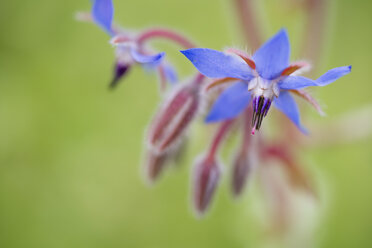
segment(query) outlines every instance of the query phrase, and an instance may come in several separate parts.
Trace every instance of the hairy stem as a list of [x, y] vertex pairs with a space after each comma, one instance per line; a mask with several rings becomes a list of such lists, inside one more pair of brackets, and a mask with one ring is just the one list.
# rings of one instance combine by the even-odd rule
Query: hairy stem
[[225, 137], [234, 121], [235, 120], [228, 120], [221, 123], [212, 141], [211, 146], [209, 151], [208, 156], [209, 159], [213, 159], [219, 148], [224, 138]]
[[251, 132], [251, 122], [253, 111], [252, 107], [248, 107], [245, 111], [244, 113], [243, 128], [244, 135], [243, 138], [243, 142], [241, 148], [241, 153], [247, 153], [247, 151], [250, 145], [252, 137]]
[[257, 50], [260, 46], [262, 37], [257, 24], [256, 12], [254, 11], [253, 4], [253, 0], [233, 0], [235, 7], [236, 12], [240, 22], [243, 33], [248, 43], [250, 48], [253, 50]]
[[322, 45], [323, 43], [326, 25], [325, 25], [328, 6], [328, 0], [306, 0], [305, 5], [306, 10], [308, 15], [307, 24], [305, 35], [304, 43], [303, 48], [303, 55], [311, 60], [314, 65], [317, 64], [320, 57]]

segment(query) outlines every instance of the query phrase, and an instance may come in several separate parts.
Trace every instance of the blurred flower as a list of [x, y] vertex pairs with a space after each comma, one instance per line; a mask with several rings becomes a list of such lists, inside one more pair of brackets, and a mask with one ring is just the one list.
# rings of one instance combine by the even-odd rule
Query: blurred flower
[[212, 86], [234, 80], [239, 80], [227, 89], [219, 96], [206, 119], [207, 122], [215, 122], [233, 118], [240, 114], [249, 104], [252, 98], [253, 109], [252, 127], [252, 134], [260, 128], [263, 118], [267, 113], [272, 103], [292, 121], [303, 133], [307, 133], [307, 131], [300, 122], [300, 117], [297, 105], [290, 93], [292, 91], [297, 91], [297, 94], [301, 94], [298, 90], [311, 86], [324, 86], [333, 82], [351, 71], [351, 66], [345, 66], [332, 69], [327, 72], [316, 80], [309, 79], [305, 77], [291, 75], [291, 74], [307, 65], [303, 63], [297, 63], [289, 64], [290, 50], [290, 46], [288, 36], [286, 31], [282, 29], [255, 52], [252, 58], [240, 51], [232, 49], [226, 53], [204, 48], [195, 48], [181, 51], [193, 64], [201, 73], [208, 77], [222, 79], [214, 82]]
[[260, 155], [263, 162], [268, 163], [275, 161], [280, 162], [278, 163], [284, 168], [287, 173], [289, 177], [289, 182], [292, 184], [294, 188], [298, 188], [303, 190], [309, 193], [309, 195], [316, 197], [316, 193], [314, 189], [309, 176], [302, 167], [295, 159], [293, 154], [289, 151], [287, 146], [283, 144], [274, 144], [270, 145], [266, 145], [261, 148], [261, 153]]
[[116, 68], [115, 72], [114, 77], [110, 85], [111, 87], [115, 87], [118, 82], [125, 74], [131, 66], [135, 64], [139, 64], [149, 69], [153, 69], [159, 66], [165, 54], [164, 52], [159, 53], [154, 55], [149, 55], [144, 52], [144, 48], [140, 46], [140, 45], [127, 35], [120, 34], [115, 36], [111, 39], [111, 44], [117, 47], [116, 52]]
[[78, 20], [92, 21], [96, 24], [112, 37], [110, 43], [116, 47], [116, 60], [114, 70], [114, 75], [110, 85], [111, 89], [118, 84], [119, 80], [125, 76], [133, 65], [138, 64], [148, 70], [157, 70], [160, 76], [161, 82], [161, 86], [164, 90], [166, 86], [166, 82], [174, 83], [177, 79], [177, 75], [172, 66], [171, 66], [163, 60], [165, 54], [164, 52], [154, 53], [152, 49], [146, 46], [146, 41], [158, 36], [171, 40], [177, 37], [179, 43], [184, 45], [186, 49], [194, 46], [183, 37], [168, 30], [162, 30], [163, 34], [159, 34], [158, 29], [152, 29], [136, 34], [124, 30], [114, 25], [113, 20], [114, 10], [112, 0], [95, 0], [92, 7], [91, 14], [84, 14], [80, 13], [78, 16]]

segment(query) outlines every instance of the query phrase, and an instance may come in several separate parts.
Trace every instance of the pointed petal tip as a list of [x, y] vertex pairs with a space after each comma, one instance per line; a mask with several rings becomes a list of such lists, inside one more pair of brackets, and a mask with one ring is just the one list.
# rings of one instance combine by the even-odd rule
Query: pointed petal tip
[[257, 50], [253, 56], [253, 60], [255, 61], [257, 67], [257, 71], [261, 77], [268, 79], [272, 79], [278, 77], [285, 68], [289, 66], [290, 50], [290, 44], [288, 34], [286, 29], [282, 28], [273, 36], [269, 39]]
[[310, 131], [309, 133], [308, 129], [303, 126], [299, 127], [299, 130], [305, 135], [309, 136], [310, 135]]
[[156, 66], [164, 58], [165, 54], [165, 52], [161, 52], [157, 54], [153, 55], [146, 55], [134, 49], [131, 49], [131, 54], [134, 60], [137, 62], [141, 64], [150, 64]]
[[282, 27], [277, 33], [276, 35], [283, 35], [288, 37], [288, 32], [286, 28]]
[[345, 66], [333, 68], [334, 69], [329, 70], [324, 74], [314, 81], [317, 83], [317, 86], [325, 86], [350, 73], [351, 71], [352, 66], [350, 64], [349, 66]]
[[178, 75], [176, 70], [170, 65], [166, 64], [162, 67], [164, 68], [165, 79], [172, 85], [177, 83], [179, 79], [178, 80]]
[[166, 53], [165, 52], [161, 52], [156, 55], [157, 57], [156, 61], [157, 60], [162, 60], [166, 55]]
[[93, 19], [95, 23], [102, 27], [110, 36], [114, 35], [114, 33], [112, 29], [112, 24], [114, 12], [114, 8], [113, 5], [112, 0], [96, 0], [93, 2], [92, 11], [91, 9]]
[[[194, 48], [189, 48], [191, 49], [180, 50], [181, 53], [189, 59], [189, 56], [192, 56], [192, 53], [193, 49], [196, 49]], [[200, 47], [199, 49], [201, 49]]]
[[300, 120], [300, 113], [296, 102], [289, 92], [287, 91], [283, 91], [278, 98], [276, 98], [274, 102], [274, 106], [286, 116], [287, 116], [290, 121], [304, 134], [306, 135], [310, 133], [307, 130], [302, 124]]

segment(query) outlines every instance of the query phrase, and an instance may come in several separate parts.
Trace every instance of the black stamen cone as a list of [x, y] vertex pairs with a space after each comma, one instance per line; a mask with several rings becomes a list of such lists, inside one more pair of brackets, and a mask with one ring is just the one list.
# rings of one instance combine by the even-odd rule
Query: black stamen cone
[[121, 78], [126, 75], [129, 70], [130, 66], [125, 64], [118, 63], [115, 65], [114, 72], [114, 76], [109, 86], [110, 89], [114, 89], [118, 84]]
[[257, 107], [258, 108], [254, 107], [254, 111], [252, 119], [252, 126], [255, 127], [256, 130], [259, 130], [261, 126], [262, 122], [262, 121], [270, 106], [270, 100], [266, 99], [262, 96], [260, 96], [258, 102]]

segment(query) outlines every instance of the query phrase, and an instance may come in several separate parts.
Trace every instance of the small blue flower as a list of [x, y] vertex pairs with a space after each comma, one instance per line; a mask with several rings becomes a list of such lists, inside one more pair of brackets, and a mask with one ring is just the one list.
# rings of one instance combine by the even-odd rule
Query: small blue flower
[[113, 80], [110, 87], [114, 87], [117, 83], [129, 70], [132, 65], [137, 63], [143, 66], [144, 68], [157, 69], [161, 66], [161, 70], [165, 71], [165, 76], [168, 81], [174, 80], [175, 72], [169, 72], [172, 68], [161, 64], [165, 54], [164, 52], [158, 53], [154, 55], [149, 53], [149, 51], [141, 44], [131, 35], [118, 32], [113, 26], [114, 7], [113, 6], [112, 0], [94, 0], [91, 12], [93, 21], [101, 28], [112, 37], [111, 43], [117, 47], [116, 52], [116, 58], [117, 60], [114, 73], [115, 73]]
[[333, 82], [351, 71], [351, 66], [345, 66], [332, 69], [327, 72], [316, 80], [291, 74], [296, 70], [301, 69], [301, 65], [295, 64], [290, 65], [290, 46], [288, 36], [285, 28], [281, 30], [256, 51], [252, 58], [249, 58], [236, 53], [226, 53], [204, 48], [195, 48], [181, 51], [193, 64], [201, 73], [210, 78], [227, 78], [239, 80], [223, 92], [216, 101], [206, 119], [206, 122], [216, 122], [234, 118], [240, 114], [249, 104], [252, 100], [254, 114], [252, 119], [253, 133], [260, 128], [263, 118], [267, 113], [272, 103], [292, 121], [304, 134], [308, 132], [301, 124], [298, 106], [288, 90], [297, 90], [312, 86], [324, 86]]

